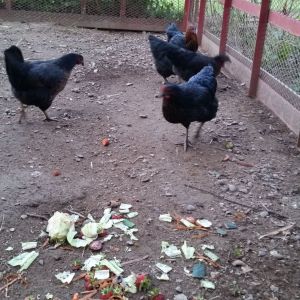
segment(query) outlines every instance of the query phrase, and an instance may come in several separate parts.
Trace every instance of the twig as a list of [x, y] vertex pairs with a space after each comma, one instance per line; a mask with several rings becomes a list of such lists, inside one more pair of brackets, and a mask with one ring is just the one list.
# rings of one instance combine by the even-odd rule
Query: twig
[[1, 232], [3, 227], [4, 221], [4, 213], [2, 216], [2, 220], [0, 228], [0, 232]]
[[139, 262], [148, 258], [149, 256], [150, 255], [146, 255], [146, 256], [139, 258], [128, 261], [121, 264], [121, 266], [122, 266], [135, 263], [138, 262]]
[[16, 44], [17, 48], [23, 40], [23, 38], [21, 38]]
[[133, 164], [139, 160], [145, 158], [142, 156], [137, 157], [134, 161], [130, 162]]
[[48, 218], [45, 217], [41, 215], [30, 213], [25, 213], [26, 215], [30, 217], [37, 218], [47, 221], [48, 221]]
[[13, 279], [6, 284], [2, 287], [0, 288], [0, 292], [5, 289], [6, 289], [13, 284], [19, 280], [23, 279], [22, 278], [22, 274], [18, 274], [16, 278]]
[[94, 290], [96, 291], [90, 291], [92, 292], [82, 298], [79, 299], [81, 300], [88, 300], [89, 299], [98, 293], [98, 290]]
[[192, 238], [194, 238], [199, 239], [197, 238], [201, 239], [206, 237], [209, 236], [209, 233], [202, 233], [204, 234], [193, 235]]
[[[188, 184], [183, 184], [187, 187], [200, 191], [204, 193], [209, 194], [221, 200], [224, 200], [231, 203], [245, 207], [251, 209], [256, 212], [260, 211], [260, 209], [256, 207], [255, 207], [242, 203], [224, 197], [224, 198], [216, 194], [215, 193], [202, 188], [196, 187], [192, 185]], [[270, 215], [272, 215], [278, 219], [284, 220], [282, 219], [287, 219], [289, 218], [285, 216], [273, 211], [267, 210]]]
[[82, 214], [77, 212], [70, 209], [66, 209], [67, 211], [73, 214], [75, 214], [85, 219], [86, 217]]
[[197, 259], [206, 261], [207, 263], [215, 267], [216, 268], [220, 268], [221, 266], [217, 263], [206, 257], [198, 253], [196, 253], [197, 255], [196, 259], [197, 257]]
[[296, 223], [291, 223], [293, 224], [290, 224], [286, 226], [270, 232], [266, 234], [260, 236], [258, 239], [262, 239], [262, 238], [271, 236], [276, 235], [280, 233], [288, 230], [292, 228], [295, 224]]
[[216, 194], [215, 193], [202, 188], [196, 187], [189, 184], [183, 184], [187, 187], [200, 191], [204, 193], [209, 194], [221, 200], [224, 200], [228, 202], [242, 206], [249, 208], [253, 210], [258, 210], [258, 209], [249, 205], [240, 203], [236, 201], [230, 199], [224, 198]]

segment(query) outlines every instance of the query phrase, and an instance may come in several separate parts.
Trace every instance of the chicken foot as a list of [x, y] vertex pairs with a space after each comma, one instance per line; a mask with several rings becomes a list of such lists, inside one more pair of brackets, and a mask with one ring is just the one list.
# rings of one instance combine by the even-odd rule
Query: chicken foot
[[199, 127], [198, 127], [196, 132], [194, 136], [195, 139], [199, 137], [200, 132], [204, 124], [202, 121], [199, 125]]
[[44, 121], [51, 122], [49, 121], [53, 121], [57, 122], [57, 120], [53, 119], [51, 119], [48, 115], [46, 111], [43, 111], [44, 114], [46, 118]]

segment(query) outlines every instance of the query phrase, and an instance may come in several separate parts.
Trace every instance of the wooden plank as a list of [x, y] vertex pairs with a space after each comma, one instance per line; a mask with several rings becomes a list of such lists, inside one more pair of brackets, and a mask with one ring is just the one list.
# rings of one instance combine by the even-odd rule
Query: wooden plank
[[198, 17], [198, 25], [197, 32], [198, 42], [200, 46], [202, 42], [203, 33], [204, 29], [205, 15], [206, 4], [206, 0], [200, 0], [200, 3]]
[[229, 25], [231, 8], [232, 6], [232, 0], [225, 0], [224, 5], [223, 18], [222, 23], [222, 27], [220, 41], [219, 52], [221, 53], [225, 53], [228, 36]]
[[188, 26], [190, 13], [191, 9], [191, 0], [185, 0], [184, 11], [184, 15], [182, 25], [182, 31], [186, 31]]
[[[300, 20], [291, 17], [275, 11], [270, 11], [269, 18], [269, 23], [293, 35], [300, 37]], [[258, 4], [252, 3], [245, 0], [232, 0], [232, 6], [237, 9], [241, 11], [245, 12], [252, 16], [259, 17], [260, 11], [260, 5]], [[219, 0], [221, 4], [225, 5], [225, 0]]]
[[[253, 16], [259, 17], [260, 11], [260, 5], [258, 4], [252, 3], [246, 0], [233, 0], [232, 2], [232, 6], [237, 9], [247, 13]], [[223, 4], [224, 6], [225, 0], [219, 0], [221, 4]]]
[[298, 20], [282, 14], [280, 13], [271, 11], [270, 14], [269, 19], [269, 23], [286, 31], [295, 36], [300, 37], [300, 21]]
[[12, 10], [8, 13], [6, 9], [0, 9], [0, 18], [6, 21], [17, 22], [48, 22], [60, 25], [93, 28], [117, 30], [123, 30], [163, 32], [165, 29], [165, 24], [173, 21], [171, 20], [152, 18], [125, 18], [93, 15], [84, 14], [86, 15], [67, 13], [55, 13], [31, 11], [19, 10], [18, 11]]
[[126, 15], [126, 0], [121, 0], [120, 3], [120, 15], [121, 17], [125, 17]]
[[249, 96], [251, 97], [255, 97], [257, 92], [260, 71], [262, 59], [264, 48], [266, 34], [268, 22], [270, 9], [270, 0], [265, 0], [262, 2], [261, 9], [258, 27], [257, 31], [256, 40], [255, 50], [253, 60], [251, 77], [249, 91]]
[[9, 12], [11, 10], [12, 6], [12, 0], [5, 0], [5, 7]]
[[81, 14], [86, 14], [86, 8], [87, 0], [80, 0]]

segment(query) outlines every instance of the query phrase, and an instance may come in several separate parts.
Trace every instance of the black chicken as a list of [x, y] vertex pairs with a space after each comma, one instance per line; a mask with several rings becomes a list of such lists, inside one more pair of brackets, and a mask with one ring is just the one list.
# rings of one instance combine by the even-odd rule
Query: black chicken
[[200, 72], [189, 79], [189, 81], [181, 84], [170, 84], [163, 87], [162, 92], [163, 101], [162, 108], [164, 118], [171, 123], [181, 123], [186, 129], [186, 135], [184, 143], [184, 150], [186, 151], [189, 144], [188, 133], [190, 123], [197, 121], [201, 123], [197, 130], [195, 137], [199, 137], [200, 130], [204, 123], [213, 119], [216, 115], [218, 108], [218, 101], [215, 95], [217, 87], [217, 81], [216, 81], [214, 68], [211, 66], [205, 66]]
[[225, 62], [229, 62], [230, 58], [225, 54], [221, 54], [214, 57], [210, 57], [199, 53], [195, 53], [191, 51], [180, 48], [164, 41], [154, 36], [149, 36], [150, 43], [154, 44], [161, 57], [165, 57], [166, 56], [174, 67], [173, 69], [177, 75], [186, 81], [190, 79], [193, 75], [198, 73], [203, 67], [209, 65], [209, 64], [213, 66], [216, 75], [220, 74], [220, 69], [224, 66]]
[[168, 84], [168, 77], [174, 74], [172, 67], [172, 64], [169, 58], [165, 54], [163, 45], [159, 42], [160, 40], [155, 37], [151, 35], [149, 35], [150, 48], [152, 53], [156, 69], [159, 74], [164, 78], [164, 82]]
[[21, 103], [21, 115], [19, 121], [20, 124], [22, 119], [26, 117], [25, 112], [25, 107], [28, 105], [34, 105], [41, 109], [45, 116], [47, 121], [53, 121], [49, 117], [46, 111], [51, 105], [57, 94], [63, 90], [67, 82], [71, 72], [75, 65], [80, 64], [84, 64], [82, 55], [71, 53], [56, 59], [44, 61], [24, 61], [24, 59], [21, 51], [17, 46], [12, 46], [4, 51], [6, 69], [8, 77], [12, 87], [13, 94]]

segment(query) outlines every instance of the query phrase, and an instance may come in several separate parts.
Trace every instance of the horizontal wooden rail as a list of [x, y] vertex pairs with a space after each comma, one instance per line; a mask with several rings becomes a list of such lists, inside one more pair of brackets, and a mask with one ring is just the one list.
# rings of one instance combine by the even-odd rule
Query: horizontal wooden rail
[[[300, 21], [291, 17], [285, 15], [281, 13], [273, 11], [270, 11], [269, 18], [269, 23], [286, 31], [295, 36], [300, 37]], [[250, 15], [254, 16], [259, 17], [260, 13], [260, 4], [251, 3], [246, 0], [232, 0], [232, 7], [233, 7], [239, 10], [247, 13]], [[221, 4], [223, 4], [224, 6], [225, 0], [219, 0]]]

